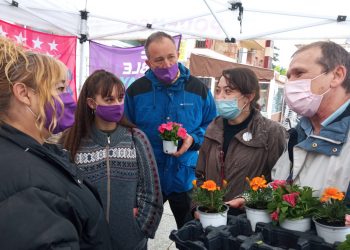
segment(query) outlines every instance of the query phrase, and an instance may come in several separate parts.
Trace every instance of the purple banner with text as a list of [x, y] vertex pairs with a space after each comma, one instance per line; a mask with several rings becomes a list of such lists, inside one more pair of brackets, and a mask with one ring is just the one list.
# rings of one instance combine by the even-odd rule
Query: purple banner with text
[[[102, 69], [109, 71], [113, 73], [122, 80], [126, 88], [134, 81], [139, 78], [143, 76], [148, 67], [145, 62], [146, 58], [145, 51], [143, 46], [129, 48], [125, 48], [113, 47], [104, 45], [94, 42], [90, 41], [89, 48], [90, 55], [89, 62], [89, 73], [92, 74], [95, 70]], [[181, 35], [173, 37], [175, 41], [177, 49], [179, 49], [181, 39]]]

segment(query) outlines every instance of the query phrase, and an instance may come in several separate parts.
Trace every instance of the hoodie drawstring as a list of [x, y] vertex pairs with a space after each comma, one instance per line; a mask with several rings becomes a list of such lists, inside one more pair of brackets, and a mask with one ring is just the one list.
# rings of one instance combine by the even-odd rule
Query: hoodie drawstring
[[155, 87], [152, 83], [153, 97], [153, 109], [157, 108], [156, 107], [156, 94]]
[[184, 110], [185, 106], [186, 101], [184, 100], [186, 100], [185, 95], [186, 95], [185, 90], [185, 84], [182, 85], [183, 99], [183, 103], [182, 107]]

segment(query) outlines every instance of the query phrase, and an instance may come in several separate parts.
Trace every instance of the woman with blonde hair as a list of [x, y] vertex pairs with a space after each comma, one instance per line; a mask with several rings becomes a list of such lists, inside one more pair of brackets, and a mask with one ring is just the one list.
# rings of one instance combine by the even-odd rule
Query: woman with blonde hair
[[111, 249], [108, 226], [103, 215], [103, 211], [97, 194], [83, 179], [81, 173], [70, 163], [66, 154], [54, 145], [46, 144], [45, 140], [54, 132], [59, 132], [70, 125], [71, 110], [64, 107], [71, 101], [65, 94], [57, 94], [56, 85], [66, 76], [66, 69], [62, 63], [52, 57], [23, 50], [8, 39], [0, 38], [0, 186], [0, 235], [1, 249]]

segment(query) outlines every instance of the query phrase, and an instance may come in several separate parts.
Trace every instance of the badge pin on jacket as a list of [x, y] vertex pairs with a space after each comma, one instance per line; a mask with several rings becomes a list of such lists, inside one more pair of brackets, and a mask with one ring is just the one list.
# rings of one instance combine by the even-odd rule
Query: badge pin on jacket
[[247, 142], [252, 140], [252, 134], [249, 132], [245, 132], [242, 137], [243, 137], [243, 140]]

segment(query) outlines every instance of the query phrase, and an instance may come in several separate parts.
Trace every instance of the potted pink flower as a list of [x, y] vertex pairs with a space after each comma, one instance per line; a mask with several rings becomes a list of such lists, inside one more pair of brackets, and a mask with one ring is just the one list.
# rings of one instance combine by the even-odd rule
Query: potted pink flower
[[269, 184], [273, 189], [271, 203], [270, 201], [268, 205], [268, 209], [271, 215], [272, 221], [275, 224], [279, 223], [280, 226], [287, 229], [301, 231], [306, 231], [310, 229], [311, 225], [311, 218], [317, 210], [318, 202], [318, 198], [313, 196], [313, 189], [306, 186], [302, 187], [298, 185], [279, 180], [273, 182]]
[[175, 122], [168, 122], [161, 124], [158, 128], [159, 133], [160, 131], [160, 136], [163, 141], [163, 149], [164, 153], [171, 154], [176, 152], [177, 151], [178, 141], [181, 139], [186, 139], [187, 135], [187, 133], [186, 129], [181, 126], [183, 125]]

